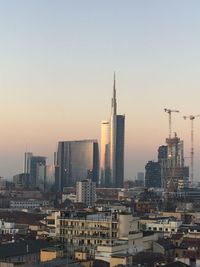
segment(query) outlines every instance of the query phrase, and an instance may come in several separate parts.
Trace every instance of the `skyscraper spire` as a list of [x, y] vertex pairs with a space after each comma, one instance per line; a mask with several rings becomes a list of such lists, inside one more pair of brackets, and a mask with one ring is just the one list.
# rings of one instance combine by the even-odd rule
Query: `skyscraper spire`
[[104, 186], [113, 187], [119, 187], [117, 188], [123, 187], [124, 175], [124, 129], [125, 115], [117, 115], [117, 111], [116, 88], [116, 84], [115, 73], [114, 71], [113, 90], [113, 94], [111, 104], [111, 113], [110, 120], [102, 122], [101, 149], [101, 180]]
[[114, 71], [114, 76], [113, 89], [113, 93], [112, 104], [112, 108], [111, 113], [112, 115], [116, 115], [117, 113], [117, 109], [116, 94], [116, 82], [115, 77], [115, 73]]

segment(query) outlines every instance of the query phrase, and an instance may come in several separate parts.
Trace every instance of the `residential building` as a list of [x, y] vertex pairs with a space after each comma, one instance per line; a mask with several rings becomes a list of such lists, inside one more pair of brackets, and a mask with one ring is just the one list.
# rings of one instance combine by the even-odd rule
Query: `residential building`
[[69, 252], [73, 253], [76, 250], [85, 249], [93, 258], [95, 254], [97, 259], [105, 256], [105, 249], [107, 248], [110, 253], [108, 256], [112, 254], [114, 250], [118, 248], [118, 252], [126, 251], [128, 250], [131, 254], [135, 249], [135, 244], [132, 240], [141, 239], [143, 235], [138, 232], [138, 218], [127, 212], [99, 212], [94, 214], [90, 214], [85, 212], [61, 212], [61, 215], [58, 219], [59, 223], [58, 226], [60, 230], [59, 236], [62, 243], [64, 243]]
[[18, 263], [18, 265], [23, 264], [26, 266], [29, 264], [39, 263], [40, 259], [40, 250], [43, 248], [52, 247], [52, 244], [50, 244], [45, 240], [25, 240], [27, 241], [22, 241], [11, 243], [5, 244], [1, 244], [0, 247], [0, 260], [1, 262], [10, 263]]
[[149, 231], [160, 232], [166, 236], [170, 236], [175, 233], [177, 233], [178, 230], [182, 224], [182, 221], [174, 218], [151, 218], [147, 219], [141, 219], [140, 222], [140, 228], [141, 226], [144, 230]]
[[41, 249], [40, 254], [40, 260], [41, 262], [45, 262], [49, 261], [48, 262], [54, 259], [59, 258], [63, 258], [63, 250], [61, 248], [57, 247], [47, 247], [49, 248], [45, 248]]
[[0, 234], [3, 235], [8, 234], [12, 235], [19, 234], [25, 234], [23, 235], [27, 234], [28, 226], [28, 225], [17, 224], [13, 222], [9, 222], [4, 220], [5, 219], [0, 219]]
[[49, 206], [49, 201], [45, 200], [31, 199], [19, 199], [17, 200], [10, 200], [10, 208], [15, 209], [20, 209], [18, 210], [24, 209], [31, 210], [42, 207]]
[[94, 181], [93, 183], [91, 179], [87, 179], [80, 181], [76, 182], [76, 200], [77, 202], [81, 202], [87, 205], [88, 206], [94, 206], [94, 205], [96, 201], [96, 184]]

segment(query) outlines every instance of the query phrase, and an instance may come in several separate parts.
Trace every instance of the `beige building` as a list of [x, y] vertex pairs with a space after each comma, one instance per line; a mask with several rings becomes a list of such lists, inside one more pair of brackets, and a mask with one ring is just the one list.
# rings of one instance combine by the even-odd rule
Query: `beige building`
[[41, 262], [50, 261], [54, 259], [63, 257], [63, 250], [58, 248], [48, 248], [44, 249], [41, 249], [40, 254], [40, 260]]
[[58, 220], [59, 235], [61, 242], [65, 244], [68, 251], [70, 253], [74, 256], [75, 251], [84, 251], [92, 258], [104, 260], [111, 263], [111, 257], [117, 254], [134, 254], [145, 249], [150, 249], [152, 246], [152, 242], [158, 238], [153, 234], [150, 236], [143, 236], [143, 233], [138, 231], [138, 218], [127, 212], [99, 212], [94, 214], [90, 214], [85, 212], [62, 212]]
[[58, 223], [58, 219], [60, 215], [60, 211], [53, 211], [48, 215], [47, 216], [44, 220], [40, 221], [47, 226], [46, 227], [48, 230], [48, 235], [52, 237], [55, 237], [59, 235], [59, 228], [57, 227]]

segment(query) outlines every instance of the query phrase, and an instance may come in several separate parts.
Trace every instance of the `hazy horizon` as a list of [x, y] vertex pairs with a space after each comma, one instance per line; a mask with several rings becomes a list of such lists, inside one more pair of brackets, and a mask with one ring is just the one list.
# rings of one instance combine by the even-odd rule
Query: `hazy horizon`
[[[190, 121], [184, 121], [182, 116], [200, 114], [199, 100], [200, 96], [200, 55], [199, 51], [200, 43], [199, 27], [200, 23], [199, 11], [200, 1], [172, 0], [165, 1], [129, 0], [124, 1], [116, 0], [104, 1], [81, 0], [69, 1], [38, 0], [32, 1], [18, 0], [20, 1], [0, 1], [0, 60], [0, 71], [1, 101], [0, 176], [12, 178], [13, 175], [23, 171], [24, 155], [25, 150], [30, 151], [37, 155], [48, 156], [50, 164], [59, 141], [63, 140], [100, 139], [100, 125], [102, 120], [106, 120], [110, 118], [113, 77], [113, 72], [116, 72], [117, 105], [118, 114], [125, 114], [125, 179], [134, 178], [139, 171], [144, 171], [144, 167], [148, 160], [157, 160], [157, 150], [160, 145], [165, 144], [165, 139], [168, 135], [168, 115], [164, 112], [164, 108], [168, 108], [180, 110], [180, 114], [172, 114], [172, 132], [177, 132], [178, 137], [184, 140], [186, 163], [189, 164], [190, 150]], [[199, 179], [200, 145], [199, 141], [200, 131], [200, 118], [195, 118], [195, 179]]]

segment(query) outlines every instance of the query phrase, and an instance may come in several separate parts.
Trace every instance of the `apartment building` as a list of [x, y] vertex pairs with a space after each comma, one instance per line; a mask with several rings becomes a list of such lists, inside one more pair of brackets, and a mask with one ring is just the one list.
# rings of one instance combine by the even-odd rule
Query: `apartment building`
[[141, 219], [140, 222], [141, 228], [142, 228], [147, 231], [162, 232], [165, 236], [169, 236], [175, 233], [177, 233], [178, 230], [182, 224], [182, 221], [174, 218], [172, 218], [168, 217], [170, 218], [146, 219]]
[[133, 238], [134, 234], [138, 232], [138, 218], [134, 218], [133, 215], [127, 212], [119, 213], [121, 212], [100, 212], [91, 214], [84, 212], [61, 212], [60, 218], [58, 220], [59, 225], [58, 226], [60, 230], [59, 235], [61, 242], [67, 245], [67, 250], [73, 253], [76, 249], [80, 249], [87, 250], [90, 255], [95, 255], [98, 246], [115, 246], [120, 243], [121, 244], [125, 244], [126, 246], [125, 251], [131, 243], [133, 247], [134, 241], [130, 242], [129, 238]]

